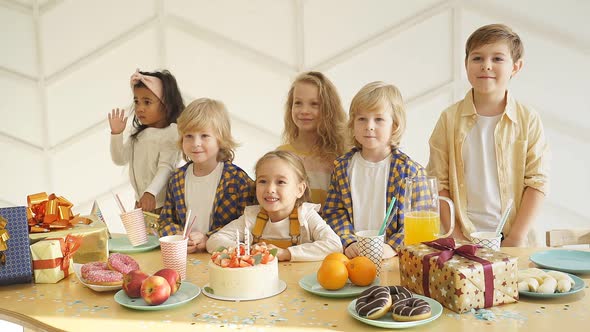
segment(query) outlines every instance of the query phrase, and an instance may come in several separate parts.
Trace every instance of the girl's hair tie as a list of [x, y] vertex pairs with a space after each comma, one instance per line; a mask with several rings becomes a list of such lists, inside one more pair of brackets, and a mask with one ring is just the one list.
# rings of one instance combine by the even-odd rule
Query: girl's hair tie
[[159, 100], [162, 101], [163, 93], [163, 83], [159, 78], [154, 76], [144, 75], [140, 73], [139, 69], [136, 69], [136, 72], [131, 76], [130, 81], [132, 91], [136, 85], [141, 82], [150, 90], [154, 93]]

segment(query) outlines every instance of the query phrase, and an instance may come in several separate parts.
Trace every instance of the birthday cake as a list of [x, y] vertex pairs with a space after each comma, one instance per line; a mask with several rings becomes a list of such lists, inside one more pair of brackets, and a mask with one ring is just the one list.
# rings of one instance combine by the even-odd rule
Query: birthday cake
[[237, 299], [251, 300], [273, 296], [279, 292], [280, 286], [278, 271], [278, 259], [276, 259], [276, 249], [269, 250], [264, 243], [253, 245], [248, 255], [244, 247], [240, 247], [240, 253], [238, 256], [236, 248], [220, 248], [212, 253], [211, 260], [209, 263], [209, 288], [206, 290], [216, 296]]

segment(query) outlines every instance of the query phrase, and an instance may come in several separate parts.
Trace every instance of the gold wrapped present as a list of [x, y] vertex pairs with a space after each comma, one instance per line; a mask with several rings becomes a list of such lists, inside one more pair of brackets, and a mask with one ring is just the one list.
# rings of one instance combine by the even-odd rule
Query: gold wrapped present
[[469, 244], [456, 247], [455, 242], [452, 238], [444, 238], [435, 241], [400, 247], [399, 258], [401, 284], [416, 293], [435, 299], [446, 307], [458, 313], [462, 313], [473, 309], [486, 308], [506, 303], [512, 303], [518, 301], [517, 276], [517, 258], [503, 253]]
[[35, 283], [56, 283], [61, 280], [68, 277], [73, 271], [73, 265], [72, 258], [74, 254], [81, 246], [83, 239], [76, 236], [68, 235], [64, 238], [48, 238], [35, 243], [30, 246], [33, 263], [33, 268]]
[[47, 238], [63, 238], [69, 235], [79, 236], [83, 238], [82, 244], [73, 257], [74, 262], [82, 264], [95, 261], [107, 261], [108, 257], [108, 238], [109, 238], [106, 224], [99, 220], [96, 215], [87, 215], [89, 216], [80, 217], [91, 221], [91, 224], [75, 224], [72, 228], [44, 233], [30, 233], [29, 237], [32, 243]]
[[146, 223], [146, 231], [148, 235], [153, 235], [157, 237], [159, 237], [159, 228], [160, 230], [159, 221], [159, 215], [157, 214], [152, 213], [144, 211], [143, 211], [145, 223]]

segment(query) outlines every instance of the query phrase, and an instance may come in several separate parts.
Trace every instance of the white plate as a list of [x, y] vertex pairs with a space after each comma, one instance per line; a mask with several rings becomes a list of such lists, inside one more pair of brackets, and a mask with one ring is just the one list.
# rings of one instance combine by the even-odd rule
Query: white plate
[[96, 285], [90, 284], [85, 282], [81, 275], [81, 267], [85, 264], [74, 263], [73, 266], [76, 275], [80, 282], [87, 287], [95, 291], [100, 292], [114, 291], [117, 290], [122, 289], [122, 285], [112, 286], [106, 286]]
[[426, 301], [430, 304], [432, 313], [430, 317], [422, 320], [404, 322], [394, 321], [391, 313], [388, 313], [379, 319], [370, 319], [359, 315], [356, 311], [356, 299], [350, 302], [348, 309], [349, 314], [354, 318], [364, 323], [374, 326], [391, 329], [401, 329], [426, 324], [435, 320], [440, 317], [443, 311], [442, 305], [437, 301], [427, 297], [414, 294], [414, 297], [422, 299]]
[[283, 292], [286, 288], [286, 284], [283, 280], [279, 280], [279, 289], [274, 293], [266, 296], [260, 297], [247, 298], [245, 297], [241, 298], [237, 297], [227, 297], [219, 295], [214, 294], [209, 291], [210, 289], [209, 284], [204, 285], [202, 290], [203, 294], [207, 296], [208, 297], [219, 300], [228, 301], [249, 301], [262, 299], [271, 297], [279, 294]]

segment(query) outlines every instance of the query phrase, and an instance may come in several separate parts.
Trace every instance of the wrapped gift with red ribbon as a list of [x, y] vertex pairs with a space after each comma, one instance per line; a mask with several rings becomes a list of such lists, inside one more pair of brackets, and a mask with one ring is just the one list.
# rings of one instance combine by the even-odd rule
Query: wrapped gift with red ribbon
[[61, 280], [68, 277], [73, 272], [73, 255], [80, 247], [83, 241], [82, 237], [68, 235], [64, 238], [49, 238], [41, 240], [31, 245], [30, 248], [33, 261], [33, 267], [35, 283], [56, 283]]
[[71, 208], [74, 206], [71, 202], [62, 196], [57, 196], [54, 194], [48, 195], [44, 192], [27, 195], [28, 210], [27, 211], [28, 222], [30, 227], [29, 232], [32, 233], [46, 232], [57, 229], [65, 229], [73, 227], [76, 223], [90, 223], [89, 219], [73, 215]]
[[429, 242], [400, 247], [399, 258], [401, 284], [416, 293], [435, 299], [449, 309], [459, 313], [467, 312], [472, 309], [485, 308], [507, 303], [512, 303], [518, 301], [517, 276], [517, 258], [500, 252], [470, 244], [464, 244], [457, 247], [453, 238], [444, 238]]

